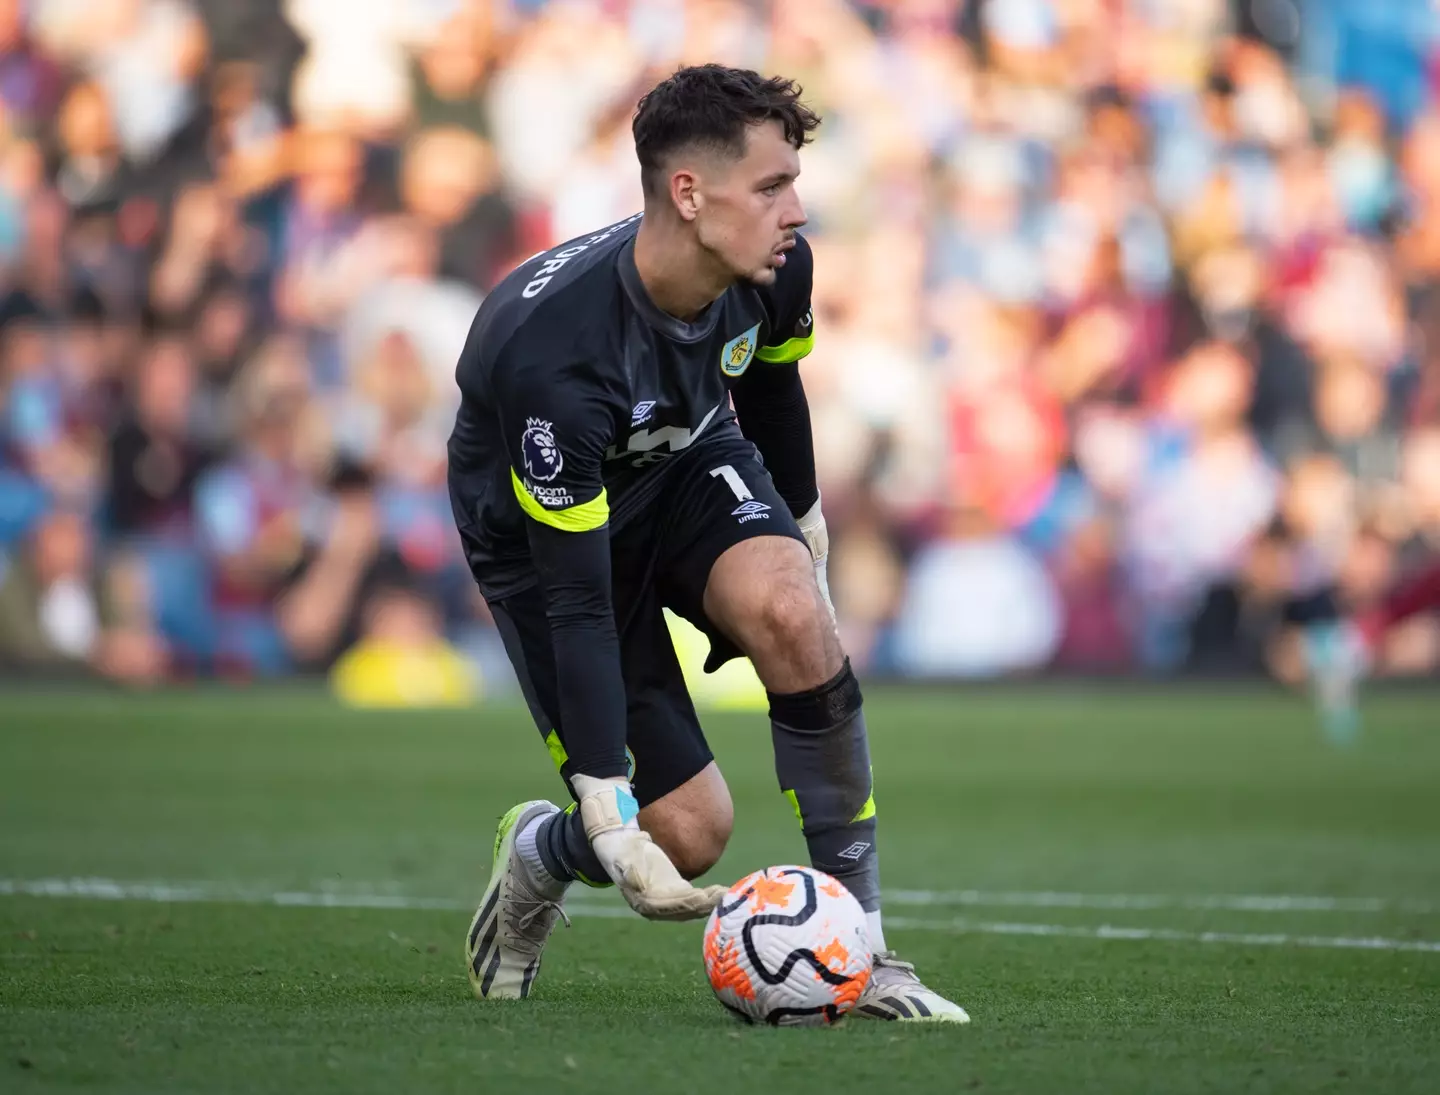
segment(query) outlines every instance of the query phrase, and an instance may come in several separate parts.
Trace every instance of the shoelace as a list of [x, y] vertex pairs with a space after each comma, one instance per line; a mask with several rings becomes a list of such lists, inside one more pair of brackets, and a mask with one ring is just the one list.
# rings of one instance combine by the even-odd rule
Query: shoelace
[[[889, 953], [879, 953], [874, 956], [874, 966], [877, 971], [892, 970], [901, 976], [893, 980], [916, 984], [920, 983], [913, 964], [900, 960]], [[876, 978], [876, 984], [892, 980], [888, 978]]]
[[525, 911], [518, 916], [509, 920], [509, 925], [515, 937], [511, 943], [512, 948], [528, 952], [538, 951], [538, 945], [544, 942], [534, 940], [528, 937], [528, 930], [545, 914], [550, 911], [558, 915], [564, 922], [567, 928], [571, 926], [570, 919], [560, 904], [549, 900], [522, 898], [512, 904], [524, 907]]

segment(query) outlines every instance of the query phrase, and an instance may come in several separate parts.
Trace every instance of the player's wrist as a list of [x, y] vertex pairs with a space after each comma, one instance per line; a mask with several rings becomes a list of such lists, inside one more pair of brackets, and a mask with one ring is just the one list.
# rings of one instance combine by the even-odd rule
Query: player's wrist
[[802, 515], [797, 518], [797, 522], [803, 530], [808, 527], [815, 527], [824, 524], [822, 505], [823, 498], [817, 490], [816, 499], [810, 508]]
[[822, 499], [817, 492], [816, 501], [806, 513], [797, 518], [797, 523], [817, 563], [822, 563], [828, 554], [828, 530], [822, 510]]
[[593, 846], [600, 835], [617, 831], [638, 829], [638, 804], [628, 779], [624, 777], [596, 777], [577, 774], [571, 777], [571, 782], [579, 799], [579, 808], [586, 833]]

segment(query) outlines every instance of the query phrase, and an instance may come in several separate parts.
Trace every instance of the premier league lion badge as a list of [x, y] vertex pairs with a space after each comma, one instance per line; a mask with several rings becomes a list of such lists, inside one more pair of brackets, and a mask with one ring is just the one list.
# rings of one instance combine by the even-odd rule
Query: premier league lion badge
[[563, 468], [563, 459], [555, 439], [551, 423], [535, 418], [529, 418], [526, 423], [527, 427], [521, 439], [522, 452], [526, 473], [532, 479], [539, 482], [548, 482], [556, 478]]

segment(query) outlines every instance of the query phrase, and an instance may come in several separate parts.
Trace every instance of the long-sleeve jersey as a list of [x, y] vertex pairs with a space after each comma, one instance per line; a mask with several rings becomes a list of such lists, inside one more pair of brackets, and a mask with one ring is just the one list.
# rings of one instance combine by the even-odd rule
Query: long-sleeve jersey
[[[454, 513], [471, 569], [487, 599], [499, 600], [541, 581], [545, 588], [569, 737], [580, 737], [570, 717], [606, 736], [624, 732], [624, 698], [609, 587], [609, 538], [656, 503], [673, 462], [700, 458], [714, 440], [740, 430], [757, 446], [781, 496], [797, 516], [817, 501], [810, 421], [797, 363], [813, 346], [812, 254], [801, 237], [769, 287], [737, 282], [690, 323], [668, 315], [650, 300], [634, 263], [637, 216], [533, 257], [506, 278], [481, 305], [456, 370], [462, 401], [449, 445], [449, 485]], [[597, 726], [607, 718], [617, 723], [614, 731]]]

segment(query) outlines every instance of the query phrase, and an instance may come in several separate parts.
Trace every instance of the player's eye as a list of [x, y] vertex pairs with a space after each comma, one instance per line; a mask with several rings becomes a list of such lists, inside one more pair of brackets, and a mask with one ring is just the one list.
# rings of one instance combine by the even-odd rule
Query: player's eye
[[768, 196], [773, 196], [777, 195], [783, 186], [783, 182], [776, 182], [762, 188], [762, 192]]

